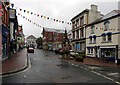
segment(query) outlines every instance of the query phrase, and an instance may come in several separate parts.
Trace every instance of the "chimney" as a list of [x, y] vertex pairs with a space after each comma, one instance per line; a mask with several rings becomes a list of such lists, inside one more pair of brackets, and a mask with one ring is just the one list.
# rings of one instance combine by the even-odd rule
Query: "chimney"
[[93, 4], [91, 6], [91, 10], [94, 11], [98, 11], [98, 6]]

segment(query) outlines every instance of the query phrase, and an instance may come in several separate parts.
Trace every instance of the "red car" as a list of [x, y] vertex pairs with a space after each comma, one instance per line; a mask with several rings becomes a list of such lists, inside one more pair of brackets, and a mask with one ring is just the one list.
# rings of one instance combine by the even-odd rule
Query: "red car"
[[34, 48], [30, 47], [27, 49], [28, 54], [29, 53], [34, 53]]

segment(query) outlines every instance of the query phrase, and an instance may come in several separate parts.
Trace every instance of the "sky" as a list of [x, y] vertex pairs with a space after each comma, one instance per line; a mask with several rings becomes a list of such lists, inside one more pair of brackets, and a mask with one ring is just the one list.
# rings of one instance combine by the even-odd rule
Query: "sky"
[[[71, 19], [85, 9], [90, 9], [90, 5], [93, 4], [98, 5], [98, 9], [101, 13], [105, 15], [106, 14], [115, 9], [118, 9], [118, 4], [119, 0], [10, 0], [10, 3], [14, 3], [14, 8], [16, 9], [17, 7], [17, 13], [19, 13], [24, 16], [25, 16], [36, 23], [42, 26], [43, 27], [59, 29], [63, 29], [72, 30], [71, 25], [59, 23], [60, 22], [54, 22], [53, 20], [49, 20], [29, 14], [25, 13], [24, 12], [19, 10], [21, 8], [23, 10], [25, 10], [48, 17], [55, 19], [61, 20], [63, 21], [70, 22]], [[18, 16], [18, 23], [23, 26], [23, 31], [25, 35], [25, 37], [28, 37], [30, 35], [35, 35], [33, 36], [38, 37], [42, 36], [41, 33], [43, 29], [29, 22], [25, 19], [24, 19], [20, 16]]]

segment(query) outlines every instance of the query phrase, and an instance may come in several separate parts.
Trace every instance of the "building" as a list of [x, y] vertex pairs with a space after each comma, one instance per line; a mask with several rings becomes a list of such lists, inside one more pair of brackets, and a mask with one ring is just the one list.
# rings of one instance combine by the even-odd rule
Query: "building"
[[9, 19], [10, 23], [10, 49], [11, 53], [12, 51], [16, 52], [14, 51], [17, 50], [17, 37], [16, 33], [18, 30], [18, 22], [16, 14], [16, 9], [12, 9], [11, 7], [10, 12], [10, 21]]
[[2, 20], [2, 58], [4, 59], [8, 57], [9, 55], [9, 50], [10, 46], [9, 48], [10, 41], [9, 43], [10, 40], [9, 35], [9, 29], [10, 31], [9, 26], [9, 2], [2, 2], [3, 13]]
[[43, 37], [43, 49], [49, 49], [53, 48], [57, 49], [58, 48], [62, 48], [63, 37], [64, 35], [64, 30], [57, 29], [49, 28], [43, 28], [43, 33], [42, 31]]
[[2, 52], [2, 19], [3, 11], [2, 6], [2, 2], [0, 0], [0, 60], [1, 62]]
[[120, 62], [120, 11], [118, 10], [114, 10], [112, 11], [111, 12], [107, 14], [103, 17], [94, 22], [89, 24], [89, 25], [86, 26], [86, 53], [87, 57], [97, 58], [101, 58], [102, 59], [104, 57], [108, 59], [110, 61], [116, 62], [114, 63]]
[[72, 31], [70, 31], [72, 30], [68, 31], [67, 36], [69, 40], [70, 44], [70, 49], [72, 49], [72, 42], [71, 44], [72, 38]]
[[21, 50], [25, 45], [25, 35], [23, 34], [23, 30], [22, 25], [20, 26], [18, 26], [18, 31], [16, 32], [17, 38], [17, 50]]
[[32, 47], [36, 47], [37, 46], [36, 41], [36, 37], [35, 37], [32, 35], [31, 35], [26, 38], [26, 42], [27, 46]]
[[75, 52], [79, 52], [80, 53], [85, 54], [85, 50], [86, 46], [85, 48], [86, 44], [85, 46], [86, 40], [86, 30], [84, 26], [87, 25], [92, 22], [98, 19], [103, 16], [98, 10], [98, 7], [97, 6], [92, 4], [91, 7], [91, 9], [86, 9], [81, 12], [77, 15], [71, 19], [72, 25], [72, 42], [71, 40], [72, 44], [72, 48]]

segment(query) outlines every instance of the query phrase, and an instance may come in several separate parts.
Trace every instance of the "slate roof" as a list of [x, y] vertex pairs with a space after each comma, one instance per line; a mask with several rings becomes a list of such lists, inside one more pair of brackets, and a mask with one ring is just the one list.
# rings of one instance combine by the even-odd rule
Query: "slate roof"
[[61, 33], [65, 33], [65, 30], [61, 29], [49, 28], [44, 28], [45, 31], [50, 32], [54, 32]]

